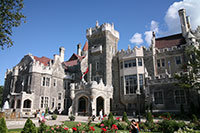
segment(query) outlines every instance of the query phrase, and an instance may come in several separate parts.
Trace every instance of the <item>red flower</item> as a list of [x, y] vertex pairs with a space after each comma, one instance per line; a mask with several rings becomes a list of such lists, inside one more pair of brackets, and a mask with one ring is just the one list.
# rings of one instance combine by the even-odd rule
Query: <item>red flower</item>
[[112, 126], [112, 129], [114, 129], [118, 130], [118, 128], [114, 123]]
[[103, 124], [99, 125], [102, 127], [105, 125]]
[[102, 116], [104, 117], [108, 116], [106, 115]]
[[92, 131], [95, 131], [94, 127], [90, 127], [91, 132]]
[[73, 131], [77, 131], [77, 128], [73, 127], [72, 129]]
[[120, 119], [120, 117], [118, 117], [115, 119], [119, 121]]
[[70, 128], [64, 128], [64, 130], [68, 130]]
[[102, 128], [101, 129], [102, 131], [106, 132], [107, 130], [108, 129]]
[[58, 129], [59, 127], [60, 126], [55, 127]]

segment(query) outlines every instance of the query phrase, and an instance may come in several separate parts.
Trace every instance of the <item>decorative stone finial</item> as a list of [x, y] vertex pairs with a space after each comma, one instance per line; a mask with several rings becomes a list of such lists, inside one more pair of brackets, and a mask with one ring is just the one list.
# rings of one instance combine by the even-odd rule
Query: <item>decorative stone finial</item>
[[99, 27], [99, 24], [97, 20], [96, 23], [96, 27]]

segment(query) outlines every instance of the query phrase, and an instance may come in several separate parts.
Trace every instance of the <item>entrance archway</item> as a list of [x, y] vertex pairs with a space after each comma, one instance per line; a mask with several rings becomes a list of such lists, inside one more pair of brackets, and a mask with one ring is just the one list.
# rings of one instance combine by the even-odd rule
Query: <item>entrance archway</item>
[[31, 108], [31, 100], [28, 99], [24, 101], [23, 109], [24, 108]]
[[102, 97], [98, 97], [96, 100], [96, 109], [97, 113], [96, 111], [97, 116], [99, 116], [99, 113], [102, 108], [104, 113], [104, 99]]
[[79, 98], [78, 103], [78, 114], [81, 115], [86, 115], [88, 112], [88, 99], [87, 98], [83, 96], [84, 97]]

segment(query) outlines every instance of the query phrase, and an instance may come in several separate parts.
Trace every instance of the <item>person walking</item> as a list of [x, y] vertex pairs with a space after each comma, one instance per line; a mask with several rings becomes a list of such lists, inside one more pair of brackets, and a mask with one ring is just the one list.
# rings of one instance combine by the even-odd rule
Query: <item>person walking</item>
[[99, 113], [100, 117], [101, 122], [103, 119], [103, 109], [101, 109]]

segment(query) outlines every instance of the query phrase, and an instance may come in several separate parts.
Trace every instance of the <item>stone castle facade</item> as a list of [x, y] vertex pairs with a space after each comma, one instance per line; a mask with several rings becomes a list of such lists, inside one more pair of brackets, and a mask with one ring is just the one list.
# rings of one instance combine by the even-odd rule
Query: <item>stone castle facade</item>
[[[174, 84], [178, 81], [173, 78], [173, 74], [181, 74], [184, 70], [180, 67], [186, 62], [185, 53], [185, 47], [189, 45], [199, 46], [200, 34], [200, 27], [193, 31], [190, 28], [190, 23], [188, 17], [186, 17], [184, 8], [179, 13], [181, 23], [182, 33], [160, 38], [156, 38], [154, 32], [150, 48], [140, 47], [130, 48], [118, 51], [119, 32], [115, 30], [114, 25], [106, 23], [99, 26], [98, 21], [94, 28], [87, 29], [86, 36], [88, 40], [81, 50], [81, 44], [77, 44], [77, 54], [73, 54], [68, 61], [64, 61], [64, 56], [65, 48], [61, 47], [59, 50], [59, 55], [54, 55], [53, 59], [45, 57], [40, 58], [29, 54], [23, 57], [19, 64], [6, 72], [4, 90], [4, 101], [8, 100], [10, 104], [10, 108], [23, 113], [30, 112], [34, 112], [38, 109], [43, 110], [48, 107], [51, 112], [57, 109], [60, 113], [71, 113], [75, 115], [98, 115], [101, 108], [107, 115], [110, 111], [120, 114], [127, 112], [130, 116], [134, 112], [144, 112], [150, 105], [154, 112], [176, 112], [180, 110], [180, 104], [187, 110], [189, 106], [188, 99], [188, 90], [181, 89]], [[197, 106], [198, 94], [194, 93], [190, 93], [193, 97], [193, 101]]]

